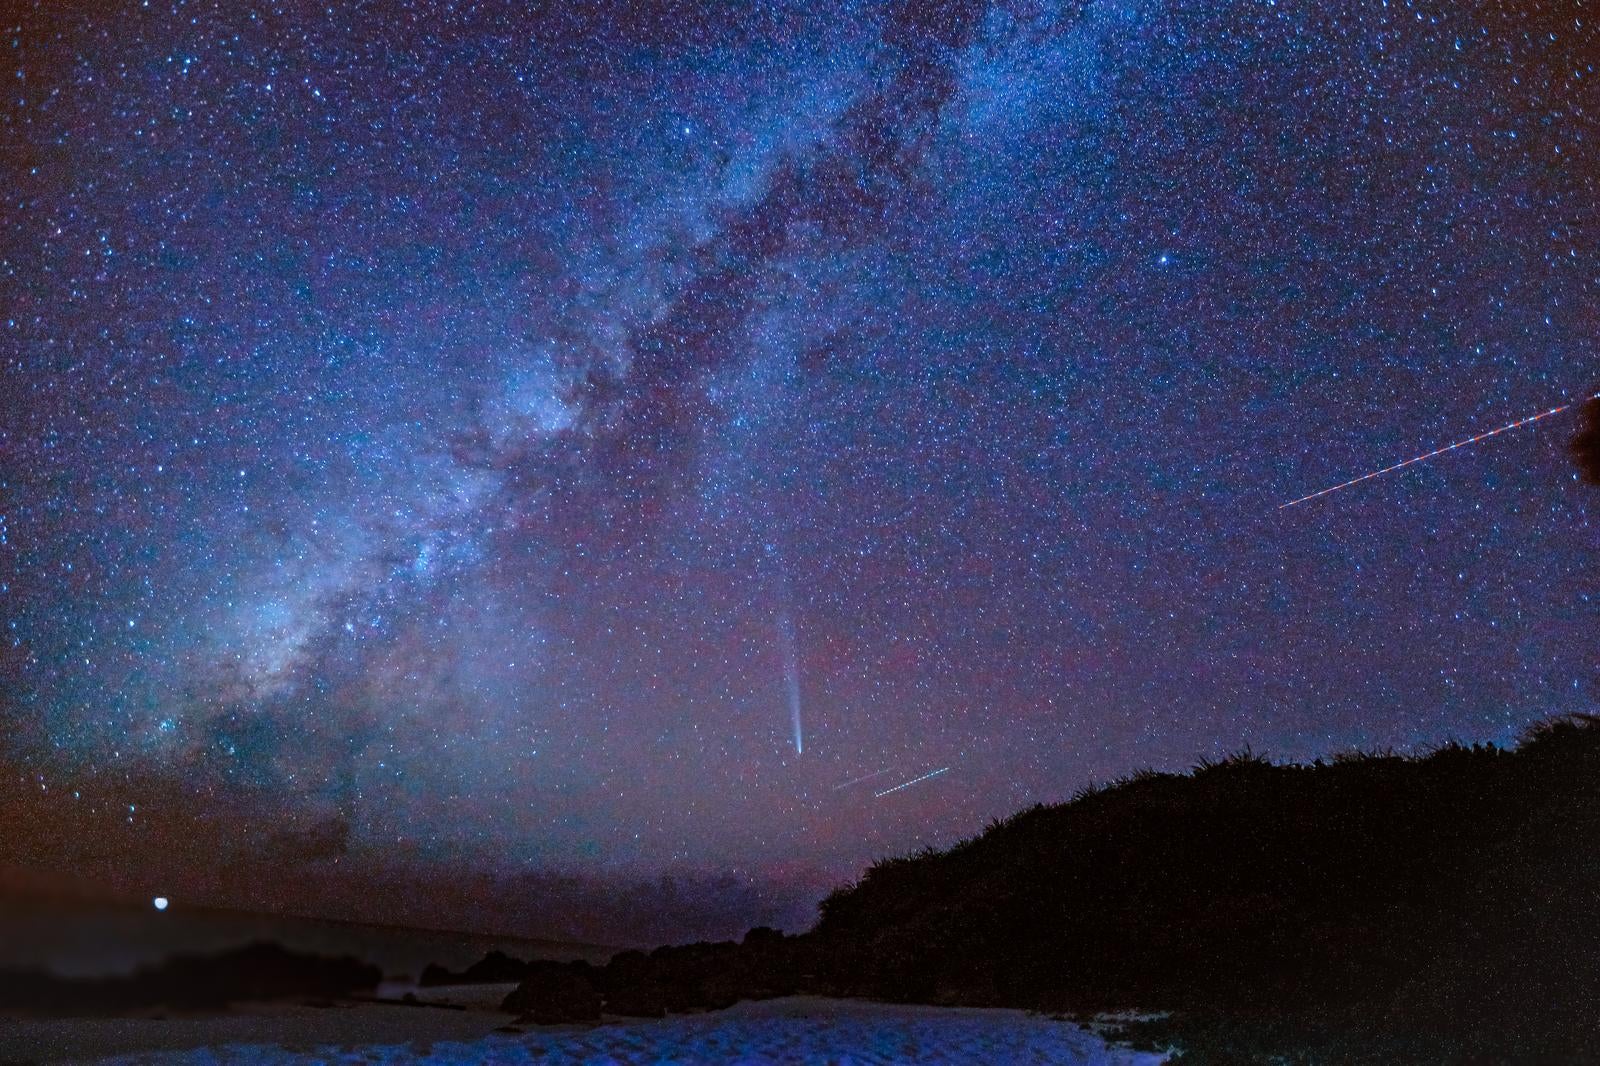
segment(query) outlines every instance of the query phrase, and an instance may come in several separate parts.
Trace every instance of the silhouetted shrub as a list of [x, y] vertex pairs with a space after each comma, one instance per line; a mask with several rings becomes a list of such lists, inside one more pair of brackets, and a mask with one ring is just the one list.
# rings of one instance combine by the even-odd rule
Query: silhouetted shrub
[[1570, 449], [1574, 460], [1585, 482], [1594, 485], [1600, 485], [1600, 399], [1591, 397], [1583, 404], [1580, 428], [1570, 441]]

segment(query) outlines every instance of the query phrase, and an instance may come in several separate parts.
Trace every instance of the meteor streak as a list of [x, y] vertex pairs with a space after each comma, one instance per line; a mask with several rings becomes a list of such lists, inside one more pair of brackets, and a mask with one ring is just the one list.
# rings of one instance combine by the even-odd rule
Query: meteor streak
[[1540, 412], [1451, 444], [1359, 476], [1279, 505], [1280, 510], [1301, 504], [1368, 480], [1435, 457], [1497, 435], [1560, 413], [1594, 396], [1587, 396]]
[[871, 780], [891, 772], [894, 768], [890, 767], [847, 781], [833, 787], [835, 791], [839, 790]]
[[947, 766], [933, 771], [874, 794], [874, 798], [880, 798], [889, 794], [947, 772], [951, 768]]

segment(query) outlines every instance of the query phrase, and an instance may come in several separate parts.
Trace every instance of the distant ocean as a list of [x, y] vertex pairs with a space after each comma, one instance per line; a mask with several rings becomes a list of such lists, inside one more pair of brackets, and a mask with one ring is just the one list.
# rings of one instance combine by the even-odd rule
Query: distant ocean
[[605, 960], [619, 948], [459, 932], [391, 927], [213, 909], [188, 909], [175, 902], [163, 913], [150, 906], [138, 907], [0, 896], [0, 968], [43, 967], [64, 976], [96, 976], [123, 973], [178, 953], [211, 953], [257, 941], [274, 941], [294, 950], [336, 955], [352, 955], [379, 966], [389, 978], [416, 977], [430, 961], [458, 971], [495, 949], [518, 958]]

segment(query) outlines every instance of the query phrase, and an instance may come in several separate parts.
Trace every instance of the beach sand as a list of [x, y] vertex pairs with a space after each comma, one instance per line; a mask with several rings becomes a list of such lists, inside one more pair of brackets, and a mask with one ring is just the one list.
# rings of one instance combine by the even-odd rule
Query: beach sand
[[587, 1027], [508, 1027], [509, 1017], [493, 1009], [509, 986], [459, 987], [421, 990], [425, 999], [467, 1006], [464, 1011], [365, 1003], [327, 1007], [263, 1006], [216, 1016], [0, 1021], [0, 1062], [145, 1064], [167, 1066], [294, 1063], [435, 1064], [638, 1064], [787, 1063], [800, 1064], [969, 1063], [976, 1064], [1027, 1063], [1093, 1066], [1145, 1066], [1163, 1061], [1160, 1055], [1114, 1048], [1092, 1032], [1074, 1024], [1012, 1010], [926, 1007], [804, 997], [742, 1003], [726, 1011], [647, 1021], [627, 1020]]

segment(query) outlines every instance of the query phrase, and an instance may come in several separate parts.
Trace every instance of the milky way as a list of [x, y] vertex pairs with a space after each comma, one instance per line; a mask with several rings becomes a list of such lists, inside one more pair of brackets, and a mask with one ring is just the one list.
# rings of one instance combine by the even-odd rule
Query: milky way
[[[867, 5], [638, 5], [165, 3], [37, 3], [5, 23], [0, 191], [0, 694], [12, 818], [71, 836], [70, 858], [41, 838], [27, 862], [63, 867], [142, 854], [159, 876], [228, 898], [200, 824], [304, 875], [310, 908], [379, 879], [477, 879], [452, 914], [411, 907], [408, 918], [460, 922], [520, 875], [608, 884], [716, 874], [801, 907], [875, 857], [974, 833], [989, 819], [1142, 765], [1174, 767], [1247, 744], [1278, 757], [1511, 736], [1543, 715], [1591, 708], [1596, 684], [1593, 504], [1563, 454], [1569, 428], [1545, 421], [1446, 464], [1426, 464], [1278, 514], [1276, 504], [1482, 425], [1593, 392], [1600, 318], [1600, 50], [1591, 5], [1121, 2]], [[958, 768], [882, 802], [838, 782], [932, 765]], [[739, 895], [730, 923], [761, 909]]]

